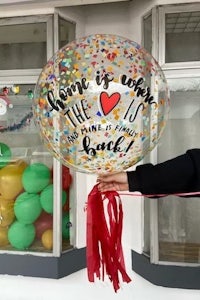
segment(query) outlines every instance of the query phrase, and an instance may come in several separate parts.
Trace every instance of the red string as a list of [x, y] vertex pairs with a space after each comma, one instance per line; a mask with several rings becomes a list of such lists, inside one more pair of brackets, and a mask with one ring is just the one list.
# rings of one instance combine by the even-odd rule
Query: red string
[[[121, 274], [122, 280], [127, 283], [131, 281], [130, 277], [126, 274], [123, 252], [121, 241], [123, 222], [123, 216], [122, 203], [119, 194], [115, 191], [107, 192], [103, 193], [99, 192], [97, 185], [95, 185], [90, 193], [88, 197], [87, 210], [87, 243], [86, 252], [87, 264], [88, 278], [90, 282], [94, 282], [95, 276], [100, 279], [104, 280], [105, 274], [107, 274], [114, 287], [115, 293], [120, 287], [119, 275]], [[106, 220], [105, 208], [105, 200], [108, 200], [107, 206], [107, 218]]]
[[195, 196], [200, 195], [200, 191], [195, 191], [197, 192], [190, 192], [178, 193], [164, 194], [166, 193], [160, 194], [146, 194], [135, 192], [120, 192], [119, 195], [132, 196], [136, 196], [153, 197], [157, 197], [174, 196], [183, 196], [181, 197], [188, 196]]

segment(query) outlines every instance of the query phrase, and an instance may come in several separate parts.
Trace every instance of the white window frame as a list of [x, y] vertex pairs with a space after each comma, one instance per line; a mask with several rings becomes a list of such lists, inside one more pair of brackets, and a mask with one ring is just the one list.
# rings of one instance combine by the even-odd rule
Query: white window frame
[[[189, 78], [200, 78], [200, 61], [194, 62], [167, 63], [165, 63], [165, 15], [168, 13], [195, 11], [200, 10], [200, 4], [186, 4], [184, 5], [171, 5], [157, 6], [151, 9], [152, 19], [152, 55], [158, 62], [164, 72], [166, 78], [170, 88], [170, 81], [174, 79]], [[152, 264], [183, 265], [191, 266], [200, 265], [197, 263], [189, 263], [169, 262], [159, 261], [159, 250], [158, 227], [158, 203], [159, 199], [150, 199], [149, 209], [150, 217], [150, 261]], [[150, 153], [150, 162], [156, 165], [158, 155], [156, 146]], [[144, 18], [149, 15], [149, 13], [144, 16]]]
[[173, 63], [166, 63], [165, 60], [165, 54], [166, 44], [165, 39], [166, 35], [165, 26], [165, 20], [166, 14], [173, 13], [189, 12], [196, 11], [200, 10], [200, 4], [198, 3], [194, 4], [172, 5], [165, 5], [158, 7], [159, 21], [158, 27], [159, 29], [159, 36], [158, 51], [159, 55], [158, 57], [158, 61], [162, 69], [166, 72], [170, 74], [176, 72], [178, 76], [184, 73], [188, 72], [188, 74], [192, 72], [191, 71], [192, 69], [195, 74], [196, 70], [198, 72], [200, 71], [195, 69], [200, 68], [200, 61], [181, 62]]

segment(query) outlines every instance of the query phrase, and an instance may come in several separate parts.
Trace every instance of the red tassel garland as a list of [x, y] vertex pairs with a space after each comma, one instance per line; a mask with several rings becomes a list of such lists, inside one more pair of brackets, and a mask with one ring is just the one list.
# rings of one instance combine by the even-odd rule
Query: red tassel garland
[[[121, 272], [122, 280], [127, 283], [131, 281], [130, 277], [127, 274], [125, 268], [123, 252], [121, 243], [123, 216], [122, 203], [119, 195], [116, 191], [100, 193], [98, 189], [98, 185], [95, 185], [88, 197], [87, 210], [87, 246], [86, 250], [88, 278], [90, 282], [94, 282], [95, 276], [100, 279], [104, 280], [104, 276], [107, 274], [114, 287], [115, 293], [120, 288], [119, 275]], [[107, 208], [107, 216], [105, 215], [104, 208], [105, 204]], [[104, 203], [107, 199], [107, 205]]]

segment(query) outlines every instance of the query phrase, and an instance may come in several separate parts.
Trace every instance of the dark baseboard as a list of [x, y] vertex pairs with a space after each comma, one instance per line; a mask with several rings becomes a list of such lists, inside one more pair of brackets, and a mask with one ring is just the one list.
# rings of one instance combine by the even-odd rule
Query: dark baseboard
[[86, 251], [85, 247], [80, 249], [74, 249], [70, 250], [63, 254], [59, 257], [37, 256], [31, 255], [19, 255], [6, 253], [0, 254], [0, 274], [17, 275], [36, 277], [51, 278], [56, 279], [64, 277], [82, 269], [86, 267]]
[[151, 264], [149, 258], [132, 250], [132, 268], [136, 273], [140, 275], [147, 280], [152, 283], [159, 286], [174, 288], [193, 289], [200, 289], [200, 266], [179, 266], [171, 265]]

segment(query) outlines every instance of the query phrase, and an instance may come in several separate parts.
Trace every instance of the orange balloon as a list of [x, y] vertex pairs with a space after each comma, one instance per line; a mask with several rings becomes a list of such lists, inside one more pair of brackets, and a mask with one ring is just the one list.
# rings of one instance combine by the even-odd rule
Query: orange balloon
[[15, 218], [14, 207], [14, 200], [8, 200], [1, 197], [0, 198], [0, 227], [4, 227], [8, 226], [13, 222]]
[[4, 227], [0, 228], [0, 246], [5, 246], [9, 244], [8, 235], [8, 229], [7, 227]]
[[53, 247], [53, 230], [51, 229], [49, 229], [45, 231], [42, 235], [41, 240], [43, 245], [46, 249], [51, 250]]
[[11, 200], [14, 200], [23, 190], [22, 180], [22, 176], [23, 172], [27, 166], [27, 163], [22, 160], [18, 160], [9, 164], [1, 169], [0, 170], [0, 194], [3, 198]]

